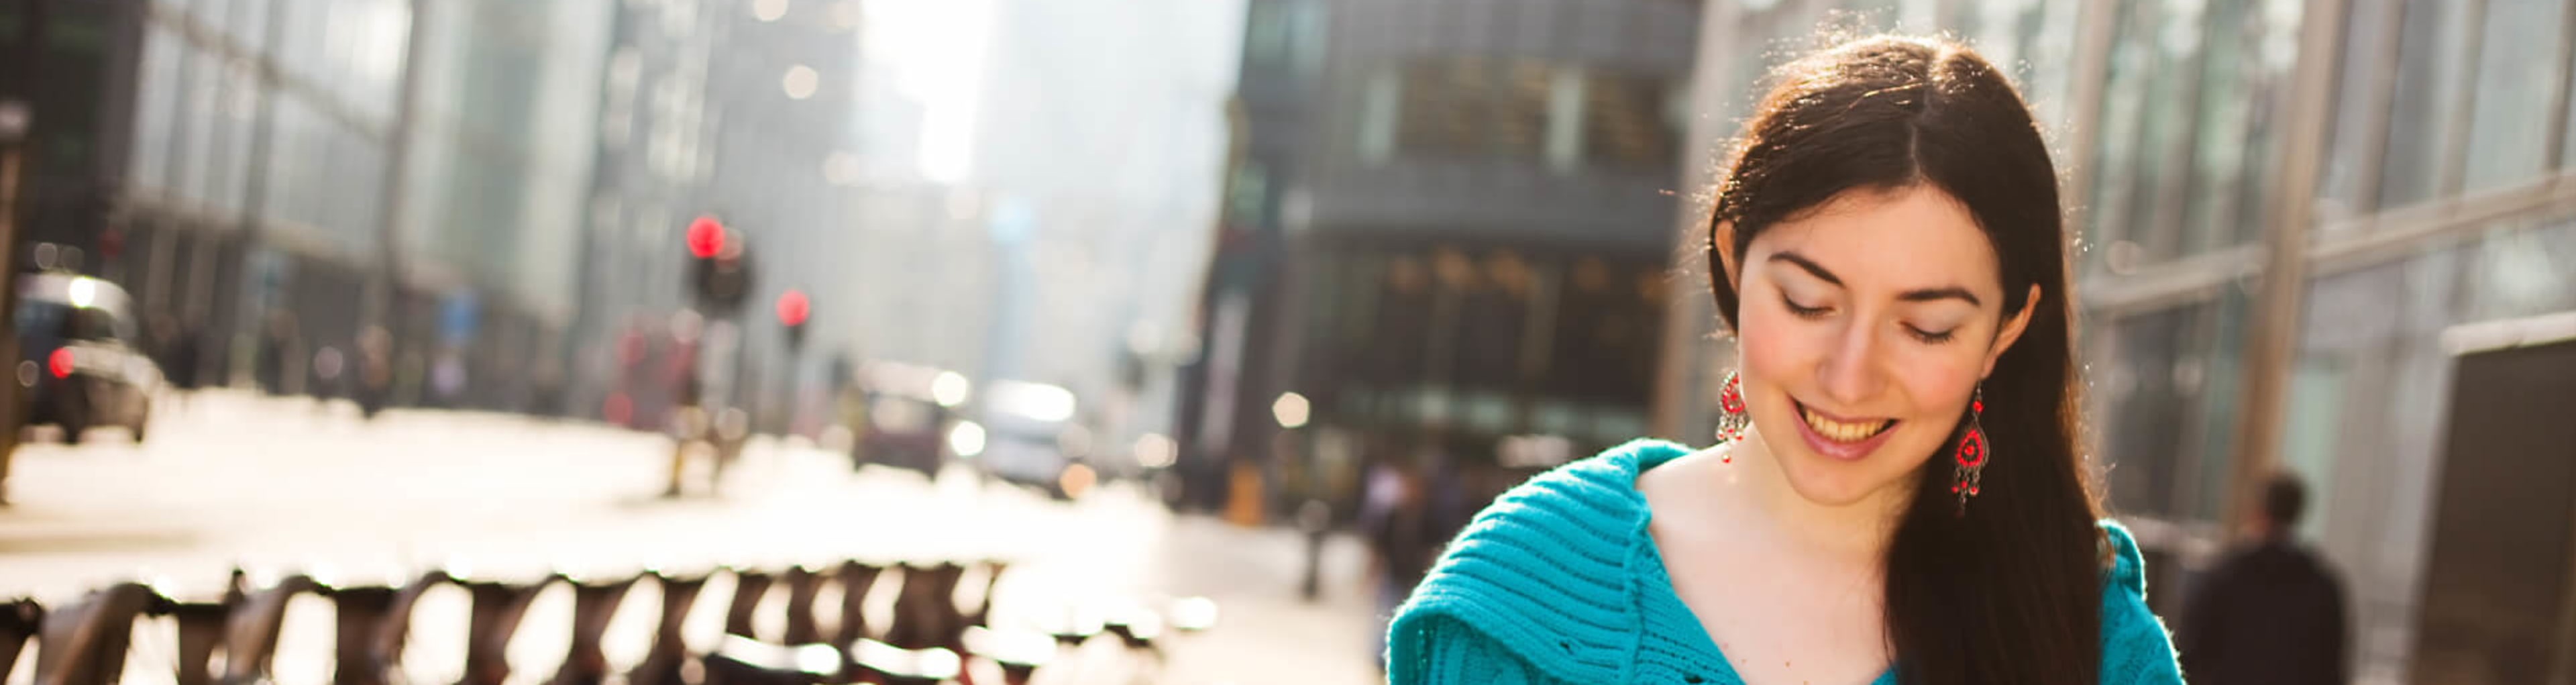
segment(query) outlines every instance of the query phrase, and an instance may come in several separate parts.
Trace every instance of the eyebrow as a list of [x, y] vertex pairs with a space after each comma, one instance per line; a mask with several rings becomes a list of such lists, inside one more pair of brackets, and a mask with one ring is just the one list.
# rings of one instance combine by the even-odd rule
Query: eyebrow
[[[1973, 306], [1982, 306], [1981, 300], [1965, 288], [1956, 286], [1909, 290], [1897, 295], [1897, 300], [1905, 302], [1927, 302], [1948, 299], [1961, 300]], [[1798, 267], [1813, 276], [1837, 287], [1847, 287], [1840, 278], [1813, 261], [1793, 252], [1783, 251], [1771, 254], [1768, 261], [1784, 263]]]

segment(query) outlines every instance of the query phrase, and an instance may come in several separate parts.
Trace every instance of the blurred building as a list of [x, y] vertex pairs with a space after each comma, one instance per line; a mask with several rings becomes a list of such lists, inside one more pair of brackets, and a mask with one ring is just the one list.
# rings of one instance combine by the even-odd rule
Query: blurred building
[[654, 429], [664, 425], [694, 367], [694, 331], [681, 311], [690, 304], [685, 268], [684, 225], [709, 210], [701, 205], [713, 167], [705, 81], [717, 41], [717, 3], [618, 3], [608, 17], [610, 42], [597, 91], [599, 123], [577, 267], [572, 406], [577, 415], [597, 414], [612, 424]]
[[[1733, 133], [1773, 63], [1815, 43], [1809, 36], [1836, 10], [1843, 28], [1952, 32], [2010, 70], [2052, 135], [2080, 239], [2076, 267], [2097, 459], [2115, 512], [2136, 525], [2150, 551], [2155, 603], [2173, 621], [2194, 569], [2210, 560], [2239, 486], [2240, 441], [2254, 440], [2315, 492], [2304, 531], [2340, 568], [2349, 590], [2361, 682], [2538, 682], [2554, 656], [2563, 670], [2576, 637], [2561, 610], [2569, 599], [2570, 500], [2576, 484], [2559, 464], [2576, 461], [2576, 442], [2455, 434], [2454, 396], [2495, 398], [2495, 388], [2461, 386], [2458, 362], [2475, 330], [2544, 330], [2511, 322], [2576, 308], [2576, 186], [2563, 182], [2571, 162], [2568, 108], [2576, 8], [2561, 0], [2347, 0], [2321, 3], [2255, 0], [1812, 2], [1797, 0], [1712, 0], [1707, 3], [1691, 147], [1708, 152]], [[1668, 352], [1657, 432], [1704, 442], [1714, 413], [1713, 391], [1731, 354], [1705, 342], [1717, 319], [1696, 287], [1674, 300]], [[2303, 18], [2321, 23], [2328, 69], [2300, 70]], [[2471, 537], [2436, 537], [2481, 510], [2506, 526]], [[2262, 361], [2263, 323], [2283, 324], [2285, 359]], [[2265, 298], [2265, 276], [2285, 267], [2301, 281], [2282, 298]], [[1706, 188], [1716, 170], [1695, 157], [1687, 188]], [[2297, 101], [2303, 78], [2323, 79], [2310, 103]], [[2436, 492], [2493, 493], [2482, 503], [2437, 497]], [[1682, 221], [1683, 240], [1698, 245], [1706, 227]], [[2254, 388], [2276, 388], [2278, 403], [2256, 401]], [[2497, 455], [2459, 445], [2519, 445]], [[2304, 109], [2322, 114], [2312, 127], [2292, 118]], [[2298, 248], [2267, 260], [2271, 240]], [[1704, 198], [1691, 199], [1682, 216], [1704, 211]], [[2525, 389], [2521, 402], [2554, 402]]]
[[202, 332], [207, 383], [253, 382], [280, 392], [345, 393], [347, 380], [315, 376], [309, 361], [325, 348], [350, 351], [363, 327], [385, 326], [399, 349], [395, 401], [515, 409], [534, 408], [558, 364], [552, 353], [571, 309], [568, 269], [589, 160], [595, 97], [583, 93], [598, 79], [605, 0], [533, 4], [493, 0], [417, 4], [403, 0], [112, 2], [20, 0], [0, 4], [0, 50], [11, 54], [7, 92], [34, 93], [39, 158], [20, 264], [88, 272], [119, 282], [139, 297], [142, 315]]
[[1699, 3], [1652, 0], [1493, 3], [1357, 0], [1255, 0], [1247, 15], [1236, 152], [1200, 323], [1207, 350], [1191, 369], [1179, 418], [1184, 469], [1200, 492], [1212, 492], [1233, 464], [1257, 464], [1284, 495], [1346, 497], [1356, 462], [1382, 457], [1453, 461], [1459, 469], [1521, 461], [1502, 448], [1518, 436], [1555, 444], [1559, 456], [1644, 435], [1665, 291], [1686, 90], [1696, 44]]
[[[846, 350], [847, 306], [831, 291], [853, 245], [852, 195], [858, 172], [854, 141], [862, 9], [856, 0], [738, 2], [620, 3], [605, 18], [612, 29], [602, 79], [588, 91], [600, 103], [595, 170], [589, 190], [575, 351], [580, 377], [575, 401], [582, 413], [641, 428], [657, 428], [694, 378], [710, 403], [755, 409], [761, 430], [804, 429], [828, 387], [823, 361]], [[739, 309], [714, 308], [699, 300], [689, 279], [685, 227], [700, 216], [718, 220], [744, 241], [752, 268], [751, 290]], [[812, 293], [815, 333], [794, 360], [771, 306], [789, 288]]]
[[1080, 417], [1102, 451], [1125, 455], [1135, 436], [1162, 429], [1168, 369], [1184, 341], [1192, 285], [1202, 262], [1223, 149], [1223, 103], [1231, 81], [1240, 3], [1199, 0], [960, 1], [870, 4], [863, 74], [856, 215], [833, 292], [854, 302], [846, 333], [864, 356], [954, 370], [984, 384], [1007, 379], [1063, 386], [1078, 396]]

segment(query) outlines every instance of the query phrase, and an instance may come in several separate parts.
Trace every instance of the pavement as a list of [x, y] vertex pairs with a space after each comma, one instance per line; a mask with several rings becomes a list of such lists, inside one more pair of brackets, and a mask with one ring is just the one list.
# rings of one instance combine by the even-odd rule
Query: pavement
[[[1158, 670], [1101, 649], [1082, 652], [1060, 682], [1261, 683], [1365, 683], [1379, 680], [1368, 654], [1371, 606], [1365, 591], [1363, 546], [1344, 535], [1326, 544], [1321, 601], [1298, 598], [1306, 541], [1290, 529], [1237, 527], [1210, 518], [1170, 514], [1139, 488], [1113, 484], [1075, 502], [1060, 502], [951, 471], [933, 479], [903, 471], [849, 468], [845, 458], [795, 441], [756, 440], [728, 474], [722, 492], [677, 500], [659, 499], [672, 446], [667, 438], [588, 424], [459, 412], [393, 411], [366, 422], [350, 406], [213, 391], [160, 403], [149, 443], [137, 445], [113, 430], [94, 430], [79, 447], [39, 441], [21, 448], [7, 485], [12, 505], [0, 511], [0, 594], [61, 602], [93, 587], [128, 579], [157, 580], [178, 588], [215, 588], [233, 567], [371, 577], [440, 566], [506, 576], [561, 570], [612, 572], [736, 563], [775, 567], [848, 558], [882, 560], [999, 557], [1015, 561], [997, 593], [996, 612], [1115, 598], [1209, 596], [1224, 610], [1218, 628], [1175, 641], [1170, 662]], [[459, 676], [466, 607], [460, 592], [427, 600], [416, 619], [406, 667], [422, 682]], [[326, 680], [331, 637], [328, 601], [308, 597], [291, 610], [279, 658], [281, 683]], [[568, 642], [569, 591], [560, 587], [537, 600], [510, 650], [515, 671], [528, 678], [551, 673]], [[128, 661], [127, 682], [167, 683], [175, 644], [164, 623], [145, 622]], [[650, 611], [624, 611], [610, 632], [612, 664], [640, 659]], [[693, 645], [712, 645], [721, 619], [702, 605], [691, 627]], [[639, 588], [625, 606], [655, 606], [656, 594]], [[33, 654], [23, 658], [9, 682], [28, 682]], [[730, 596], [720, 580], [708, 595]]]

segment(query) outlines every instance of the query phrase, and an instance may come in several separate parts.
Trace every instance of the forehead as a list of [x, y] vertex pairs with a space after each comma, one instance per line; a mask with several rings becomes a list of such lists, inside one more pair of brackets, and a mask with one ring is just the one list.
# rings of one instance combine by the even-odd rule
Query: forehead
[[1979, 292], [2001, 291], [1998, 261], [1991, 243], [1964, 205], [1936, 187], [1921, 184], [1893, 189], [1850, 190], [1821, 205], [1766, 228], [1749, 244], [1746, 265], [1761, 265], [1774, 253], [1791, 251], [1834, 273], [1845, 285], [1856, 290], [1884, 289], [1893, 291], [1950, 286], [1966, 287]]

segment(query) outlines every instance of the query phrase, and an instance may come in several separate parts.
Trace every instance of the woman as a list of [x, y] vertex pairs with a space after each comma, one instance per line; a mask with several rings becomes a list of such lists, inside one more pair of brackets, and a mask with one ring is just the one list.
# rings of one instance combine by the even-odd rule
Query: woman
[[2127, 531], [2099, 518], [2076, 447], [2078, 412], [2064, 234], [2052, 165], [2026, 106], [1995, 68], [1973, 52], [1946, 42], [1878, 36], [1843, 44], [1787, 66], [1749, 122], [1712, 212], [1709, 249], [1717, 305], [1741, 354], [1722, 391], [1722, 445], [1695, 453], [1671, 444], [1640, 441], [1540, 476], [1497, 499], [1455, 542], [1397, 615], [1389, 638], [1393, 683], [2041, 684], [2181, 682], [2166, 632], [2144, 604], [2141, 560]]

